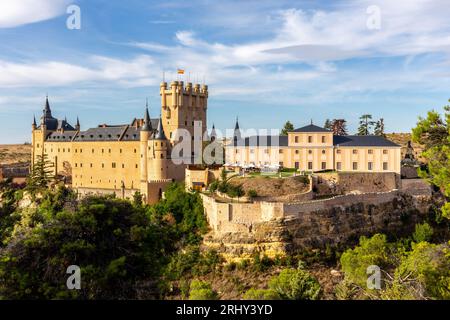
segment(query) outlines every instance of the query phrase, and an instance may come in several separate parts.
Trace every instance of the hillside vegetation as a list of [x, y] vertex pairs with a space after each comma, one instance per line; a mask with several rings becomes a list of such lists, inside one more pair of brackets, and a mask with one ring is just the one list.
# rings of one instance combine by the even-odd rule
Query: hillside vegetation
[[21, 163], [29, 163], [31, 160], [31, 145], [27, 144], [12, 144], [10, 145], [0, 145], [0, 165], [8, 164]]

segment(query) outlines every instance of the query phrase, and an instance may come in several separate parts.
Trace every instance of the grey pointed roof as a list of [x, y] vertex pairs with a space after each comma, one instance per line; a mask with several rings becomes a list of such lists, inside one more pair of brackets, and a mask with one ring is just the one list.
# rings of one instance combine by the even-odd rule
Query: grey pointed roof
[[148, 106], [148, 101], [146, 104], [146, 108], [144, 116], [144, 122], [142, 126], [142, 131], [152, 131], [152, 125], [151, 120], [149, 115]]
[[162, 122], [162, 120], [161, 116], [158, 123], [158, 127], [153, 137], [154, 140], [167, 140], [167, 139], [164, 133]]
[[217, 137], [214, 124], [213, 123], [212, 129], [210, 134], [210, 138]]
[[33, 117], [33, 125], [36, 126], [37, 125], [36, 122], [36, 118], [34, 114]]
[[51, 110], [49, 105], [48, 96], [47, 94], [46, 99], [46, 100], [43, 112], [45, 115], [52, 116], [51, 114]]
[[58, 127], [58, 120], [52, 116], [51, 111], [49, 104], [48, 96], [46, 96], [46, 100], [42, 115], [40, 121], [41, 124], [45, 124], [48, 131], [49, 130], [56, 130]]
[[315, 124], [311, 124], [300, 128], [298, 128], [290, 132], [312, 132], [331, 132], [330, 130], [314, 125]]

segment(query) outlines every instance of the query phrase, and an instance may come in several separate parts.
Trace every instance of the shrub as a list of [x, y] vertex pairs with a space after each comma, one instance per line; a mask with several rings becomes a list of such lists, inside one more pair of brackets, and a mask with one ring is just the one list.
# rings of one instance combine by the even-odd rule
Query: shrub
[[211, 183], [208, 188], [210, 192], [214, 192], [217, 191], [217, 190], [219, 186], [219, 182], [217, 181], [215, 181]]
[[237, 262], [237, 266], [236, 264], [238, 270], [246, 270], [250, 265], [250, 260], [248, 259], [242, 259], [238, 264]]
[[244, 297], [243, 295], [244, 300], [279, 300], [280, 298], [278, 294], [274, 290], [268, 289], [258, 289], [252, 288], [245, 292]]
[[415, 228], [415, 232], [413, 234], [413, 238], [416, 243], [417, 243], [425, 241], [429, 242], [431, 240], [433, 233], [433, 228], [426, 222], [422, 224], [416, 224]]
[[253, 254], [253, 267], [255, 271], [260, 272], [266, 271], [273, 264], [271, 259], [264, 254], [261, 256], [259, 252]]
[[278, 294], [281, 299], [290, 300], [315, 300], [319, 298], [321, 287], [317, 280], [304, 269], [299, 268], [297, 269], [288, 269], [282, 270], [278, 276], [272, 278], [269, 283], [269, 288]]
[[191, 283], [190, 288], [190, 292], [189, 299], [192, 300], [217, 300], [218, 298], [217, 293], [213, 290], [212, 290], [211, 286], [208, 282], [197, 280], [193, 280]]
[[247, 191], [247, 193], [248, 197], [252, 198], [256, 198], [258, 195], [256, 191], [257, 190], [251, 189]]
[[227, 264], [226, 264], [224, 268], [225, 268], [226, 271], [232, 271], [236, 270], [237, 266], [236, 262], [231, 262]]
[[245, 193], [242, 187], [242, 185], [233, 185], [229, 184], [227, 190], [227, 195], [231, 197], [232, 198], [237, 197], [237, 198], [241, 197], [246, 194]]

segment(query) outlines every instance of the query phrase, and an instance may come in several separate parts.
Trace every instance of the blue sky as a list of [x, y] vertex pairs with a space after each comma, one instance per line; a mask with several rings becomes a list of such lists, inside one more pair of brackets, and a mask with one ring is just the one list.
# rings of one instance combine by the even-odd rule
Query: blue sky
[[[128, 123], [135, 117], [141, 117], [148, 96], [152, 118], [159, 115], [159, 84], [164, 70], [168, 81], [174, 78], [177, 67], [184, 68], [193, 81], [205, 79], [210, 88], [208, 124], [224, 130], [233, 127], [235, 117], [239, 116], [241, 128], [280, 128], [287, 119], [297, 127], [309, 123], [310, 119], [320, 125], [328, 118], [346, 118], [351, 132], [355, 132], [360, 114], [370, 113], [376, 118], [384, 117], [388, 132], [407, 132], [427, 110], [442, 108], [450, 97], [450, 7], [447, 0], [369, 1], [362, 0], [348, 1], [226, 1], [50, 0], [0, 0], [0, 143], [21, 143], [30, 140], [30, 130], [33, 114], [39, 117], [48, 92], [54, 116], [74, 122], [78, 115], [83, 129], [103, 123]], [[77, 4], [81, 10], [81, 30], [69, 30], [66, 26], [67, 6]], [[379, 28], [368, 27], [367, 22], [379, 17]]]

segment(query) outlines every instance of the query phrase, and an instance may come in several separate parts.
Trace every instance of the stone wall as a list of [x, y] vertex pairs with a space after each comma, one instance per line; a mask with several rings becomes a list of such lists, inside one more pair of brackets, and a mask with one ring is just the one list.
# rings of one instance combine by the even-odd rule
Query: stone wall
[[189, 190], [194, 188], [194, 183], [202, 183], [204, 189], [212, 182], [220, 179], [221, 168], [201, 168], [194, 166], [190, 166], [185, 169], [185, 187]]
[[[111, 189], [89, 188], [78, 188], [76, 189], [77, 193], [81, 196], [96, 195], [108, 195], [115, 194], [116, 197], [121, 198], [122, 198], [122, 190], [120, 189]], [[124, 198], [127, 199], [132, 199], [134, 194], [141, 190], [135, 189], [125, 189], [124, 192]]]
[[[305, 248], [324, 248], [328, 245], [337, 246], [350, 242], [355, 243], [361, 235], [371, 235], [377, 232], [390, 233], [397, 235], [410, 233], [416, 223], [421, 221], [428, 212], [431, 204], [431, 191], [418, 181], [407, 181], [404, 190], [396, 190], [385, 192], [341, 195], [326, 199], [292, 203], [253, 202], [248, 204], [236, 203], [219, 203], [206, 195], [202, 195], [206, 215], [213, 230], [204, 240], [205, 245], [215, 249], [224, 254], [226, 258], [240, 257], [249, 255], [256, 250], [264, 252], [269, 255], [288, 253]], [[422, 185], [421, 189], [416, 188], [417, 184]]]
[[316, 173], [315, 189], [320, 194], [344, 194], [357, 192], [361, 193], [372, 192], [388, 191], [399, 188], [400, 178], [398, 174], [391, 172], [381, 173], [359, 172], [332, 172], [330, 173]]
[[417, 178], [419, 179], [402, 179], [401, 182], [401, 190], [410, 194], [417, 195], [431, 195], [431, 188], [429, 184], [425, 181], [422, 179]]

